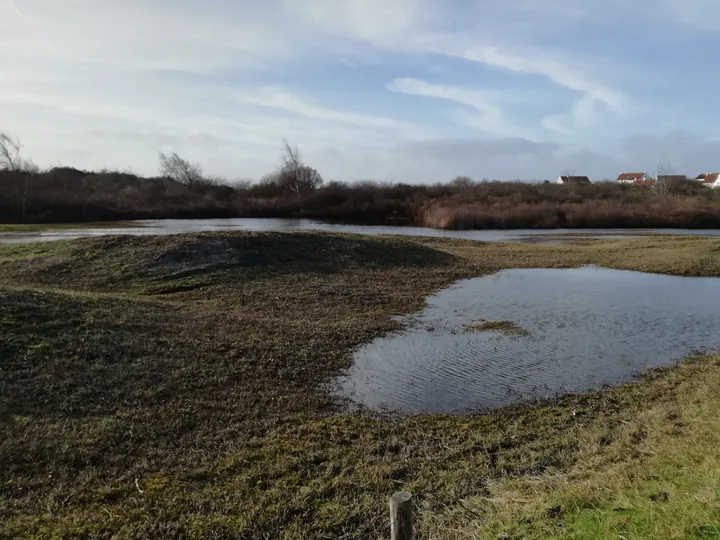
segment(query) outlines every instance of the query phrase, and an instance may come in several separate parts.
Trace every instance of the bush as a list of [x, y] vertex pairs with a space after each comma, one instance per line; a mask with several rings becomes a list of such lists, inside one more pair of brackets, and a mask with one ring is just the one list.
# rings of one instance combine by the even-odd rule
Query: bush
[[46, 172], [0, 171], [0, 222], [72, 222], [132, 219], [258, 217], [303, 217], [348, 223], [410, 225], [455, 229], [488, 228], [625, 227], [720, 227], [720, 190], [712, 190], [692, 181], [681, 183], [670, 195], [662, 196], [651, 187], [641, 188], [613, 183], [573, 186], [508, 182], [475, 182], [462, 176], [447, 184], [425, 185], [330, 182], [322, 185], [316, 171], [308, 168], [310, 183], [302, 186], [299, 195], [282, 170], [255, 183], [225, 184], [218, 180], [187, 183], [167, 177], [143, 178], [128, 172], [105, 171], [97, 173], [59, 166]]

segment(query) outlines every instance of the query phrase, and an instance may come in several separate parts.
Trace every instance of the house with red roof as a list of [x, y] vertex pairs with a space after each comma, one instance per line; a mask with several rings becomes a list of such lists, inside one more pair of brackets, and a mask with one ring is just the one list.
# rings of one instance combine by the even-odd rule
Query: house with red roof
[[618, 176], [617, 181], [618, 183], [627, 184], [634, 184], [640, 181], [644, 182], [646, 181], [653, 180], [652, 177], [645, 172], [632, 172], [630, 173], [622, 173]]
[[713, 188], [720, 188], [720, 173], [704, 173], [706, 174], [701, 174], [695, 179], [703, 183], [705, 186]]

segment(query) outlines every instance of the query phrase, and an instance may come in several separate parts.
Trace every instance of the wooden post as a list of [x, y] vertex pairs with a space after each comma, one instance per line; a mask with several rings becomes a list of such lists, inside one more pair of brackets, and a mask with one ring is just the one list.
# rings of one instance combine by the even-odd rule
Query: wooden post
[[412, 540], [413, 536], [412, 494], [408, 492], [396, 492], [390, 499], [391, 529], [391, 540]]

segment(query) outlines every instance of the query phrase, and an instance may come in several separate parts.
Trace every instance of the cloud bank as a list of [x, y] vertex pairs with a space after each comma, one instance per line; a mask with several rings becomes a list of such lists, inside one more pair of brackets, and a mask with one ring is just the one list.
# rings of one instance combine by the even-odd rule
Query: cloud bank
[[258, 178], [276, 166], [283, 137], [298, 145], [326, 178], [345, 180], [368, 179], [426, 182], [444, 181], [462, 173], [476, 178], [549, 179], [568, 169], [605, 179], [624, 169], [653, 170], [662, 161], [687, 174], [719, 169], [716, 92], [720, 77], [706, 67], [707, 52], [720, 44], [720, 5], [706, 0], [611, 0], [602, 5], [581, 0], [451, 1], [423, 0], [270, 0], [266, 2], [210, 0], [0, 0], [0, 128], [22, 138], [27, 155], [44, 166], [63, 164], [87, 168], [115, 167], [152, 175], [157, 169], [156, 151], [176, 151], [202, 164], [209, 173], [234, 178]]

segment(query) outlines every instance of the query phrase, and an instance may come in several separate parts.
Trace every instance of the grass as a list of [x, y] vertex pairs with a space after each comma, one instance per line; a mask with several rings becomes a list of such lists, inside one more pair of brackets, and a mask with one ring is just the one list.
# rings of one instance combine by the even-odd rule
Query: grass
[[102, 222], [80, 223], [31, 224], [4, 224], [0, 223], [0, 234], [5, 233], [31, 233], [51, 230], [78, 229], [86, 229], [88, 228], [95, 229], [130, 228], [143, 227], [141, 223], [130, 221], [117, 222], [111, 221], [104, 221]]
[[507, 336], [514, 337], [528, 336], [529, 332], [512, 321], [479, 321], [481, 322], [471, 324], [466, 327], [468, 331], [483, 332], [500, 332]]
[[653, 372], [640, 382], [544, 402], [467, 415], [387, 415], [350, 411], [327, 388], [350, 364], [350, 352], [361, 344], [398, 329], [393, 316], [419, 311], [429, 295], [459, 279], [516, 267], [570, 267], [587, 264], [689, 276], [720, 276], [720, 240], [697, 238], [650, 238], [595, 241], [588, 245], [483, 244], [460, 240], [358, 236], [314, 233], [217, 233], [162, 237], [104, 237], [69, 242], [0, 246], [0, 538], [387, 538], [386, 497], [404, 488], [414, 492], [419, 538], [717, 538], [719, 456], [720, 356], [693, 357], [677, 368]]

